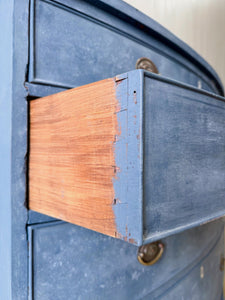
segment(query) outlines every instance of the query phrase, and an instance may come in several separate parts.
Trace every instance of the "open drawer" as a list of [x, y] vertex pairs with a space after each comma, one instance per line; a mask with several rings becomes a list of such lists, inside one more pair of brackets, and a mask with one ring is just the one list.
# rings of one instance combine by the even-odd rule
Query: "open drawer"
[[224, 98], [190, 86], [141, 70], [135, 70], [122, 75], [35, 100], [30, 101], [30, 143], [29, 166], [29, 209], [57, 218], [139, 245], [151, 242], [219, 217], [225, 214], [225, 105]]

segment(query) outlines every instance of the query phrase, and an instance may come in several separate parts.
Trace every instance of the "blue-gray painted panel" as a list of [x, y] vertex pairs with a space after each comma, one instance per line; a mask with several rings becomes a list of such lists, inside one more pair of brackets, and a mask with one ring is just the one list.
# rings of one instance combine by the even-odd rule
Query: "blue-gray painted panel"
[[27, 184], [26, 180], [27, 174], [27, 134], [28, 130], [27, 125], [27, 118], [28, 114], [27, 109], [27, 92], [24, 85], [26, 79], [28, 63], [28, 30], [29, 8], [29, 1], [18, 1], [14, 0], [13, 25], [13, 74], [12, 95], [12, 114], [11, 147], [11, 197], [10, 201], [11, 205], [12, 221], [12, 232], [11, 236], [12, 244], [12, 267], [11, 271], [12, 281], [12, 300], [26, 300], [28, 293], [28, 285], [27, 281], [28, 275], [28, 261], [27, 254], [28, 246], [26, 224], [28, 217], [28, 212], [26, 207], [27, 195]]
[[[161, 260], [151, 267], [142, 266], [137, 260], [137, 247], [129, 244], [77, 226], [59, 222], [38, 225], [29, 227], [31, 247], [30, 267], [31, 273], [32, 293], [35, 300], [52, 299], [130, 299], [141, 299], [146, 296], [150, 299], [154, 299], [156, 295], [161, 295], [173, 287], [175, 283], [192, 275], [191, 271], [194, 267], [199, 268], [199, 264], [211, 253], [213, 253], [213, 265], [209, 259], [204, 261], [205, 270], [211, 269], [207, 276], [207, 283], [209, 276], [213, 281], [216, 272], [219, 283], [214, 286], [209, 284], [207, 291], [209, 295], [216, 293], [216, 288], [220, 293], [223, 274], [219, 269], [220, 260], [223, 253], [223, 245], [221, 241], [217, 247], [219, 239], [223, 240], [223, 221], [219, 220], [168, 238], [163, 241], [166, 246], [165, 252]], [[199, 300], [204, 287], [200, 284], [193, 294]], [[170, 293], [168, 299], [173, 300], [176, 293]]]
[[27, 93], [28, 98], [37, 98], [46, 96], [57, 93], [67, 90], [64, 88], [62, 88], [53, 86], [37, 84], [34, 84], [26, 82], [25, 85], [27, 89], [28, 95]]
[[29, 213], [28, 224], [34, 224], [44, 222], [49, 222], [54, 220], [58, 220], [56, 219], [51, 217], [34, 211], [33, 210], [29, 210]]
[[[146, 296], [152, 300], [155, 289], [165, 291], [174, 285], [189, 267], [191, 259], [193, 266], [213, 248], [223, 227], [220, 220], [166, 239], [166, 251], [161, 261], [151, 268], [145, 268], [136, 262], [136, 247], [72, 225], [67, 224], [48, 227], [44, 224], [37, 226], [29, 227], [30, 239], [30, 252], [33, 256], [33, 262], [30, 255], [30, 268], [31, 282], [34, 282], [33, 290], [30, 285], [30, 298], [33, 292], [34, 299], [80, 299], [96, 298], [103, 299], [133, 299]], [[26, 70], [28, 47], [28, 9], [29, 1], [10, 1], [0, 2], [0, 33], [2, 44], [0, 48], [1, 79], [0, 100], [0, 128], [1, 136], [0, 159], [2, 167], [0, 173], [1, 180], [0, 203], [0, 298], [17, 300], [27, 299], [27, 250], [26, 229], [27, 211], [25, 206], [26, 190], [26, 167], [27, 117], [26, 94], [23, 81], [27, 80]], [[198, 80], [203, 78], [202, 88], [217, 90], [207, 82], [210, 77], [196, 71], [200, 67], [186, 63], [180, 59], [173, 57], [174, 66], [168, 65], [168, 58], [173, 56], [169, 48], [167, 55], [161, 60], [154, 57], [162, 70], [170, 71], [185, 82], [196, 85]], [[120, 1], [109, 1], [92, 1], [97, 5], [107, 7], [109, 13], [92, 10], [104, 16], [104, 20], [110, 19], [109, 23], [115, 27], [110, 11], [117, 10], [122, 14], [125, 5], [126, 13], [132, 15], [133, 19], [128, 15], [124, 23], [121, 18], [119, 25], [124, 25], [128, 33], [128, 18], [134, 23], [135, 18], [142, 18], [147, 23], [152, 22], [157, 32], [157, 24], [143, 16]], [[207, 291], [210, 300], [215, 294], [211, 291], [218, 289], [219, 294], [221, 290], [222, 274], [218, 269], [219, 254], [223, 252], [223, 243], [219, 242], [220, 251], [206, 264], [209, 268], [207, 272], [213, 283], [216, 273], [219, 284], [215, 288], [212, 284], [208, 284]], [[30, 96], [43, 96], [62, 89], [53, 87], [32, 85]], [[91, 8], [83, 1], [63, 0], [62, 2], [70, 1], [72, 6], [79, 2], [86, 7], [86, 14]], [[173, 299], [177, 293], [182, 297], [180, 290], [176, 290], [165, 299]], [[204, 292], [200, 287], [195, 295], [198, 300]], [[47, 219], [33, 214], [35, 221], [40, 222]], [[135, 40], [131, 39], [131, 44], [136, 40], [138, 31], [143, 39], [144, 33], [136, 29]], [[182, 287], [192, 285], [192, 280], [183, 282]], [[126, 71], [125, 67], [115, 73]], [[71, 65], [65, 65], [64, 71]], [[196, 274], [195, 281], [200, 281]], [[107, 70], [106, 74], [112, 74]], [[90, 80], [96, 80], [94, 76]], [[108, 64], [109, 70], [112, 65]], [[146, 46], [141, 42], [142, 47]], [[179, 63], [184, 66], [179, 67]], [[102, 75], [107, 77], [112, 75]]]
[[27, 111], [26, 92], [24, 84], [28, 59], [28, 1], [13, 1], [0, 1], [0, 38], [1, 42], [0, 53], [0, 79], [1, 84], [0, 93], [0, 134], [1, 138], [0, 143], [0, 211], [0, 299], [6, 300], [23, 300], [27, 299], [27, 234], [26, 230], [27, 210], [25, 205], [26, 199], [26, 164], [27, 142]]
[[215, 83], [204, 75], [198, 68], [187, 59], [167, 45], [144, 31], [123, 21], [119, 18], [112, 15], [108, 12], [103, 11], [84, 2], [86, 14], [80, 9], [82, 1], [78, 1], [77, 5], [70, 3], [63, 5], [55, 1], [45, 0], [33, 0], [31, 8], [31, 38], [29, 80], [33, 82], [72, 88], [119, 74], [134, 69], [137, 59], [144, 56], [151, 58], [157, 66], [161, 74], [197, 86], [199, 79], [202, 83], [202, 87], [208, 90], [218, 91], [215, 87]]
[[225, 214], [225, 133], [224, 129], [225, 119], [225, 105], [224, 98], [220, 98], [212, 94], [208, 94], [184, 85], [146, 73], [145, 80], [145, 96], [144, 105], [145, 109], [144, 142], [144, 214], [144, 232], [146, 241], [159, 238], [206, 222]]
[[1, 42], [0, 53], [0, 107], [0, 166], [1, 164], [0, 173], [0, 298], [11, 299], [12, 293], [12, 280], [11, 276], [12, 262], [12, 256], [11, 258], [12, 251], [11, 236], [12, 232], [11, 205], [11, 134], [12, 126], [11, 122], [12, 118], [12, 74], [13, 64], [12, 60], [13, 46], [13, 0], [5, 2], [1, 1], [0, 4], [0, 38]]
[[142, 141], [143, 136], [142, 127], [142, 123], [143, 110], [142, 106], [143, 102], [143, 73], [140, 69], [126, 74], [116, 77], [117, 81], [116, 95], [117, 99], [120, 104], [120, 111], [117, 115], [118, 119], [120, 135], [119, 135], [115, 144], [115, 155], [116, 165], [118, 169], [117, 173], [117, 177], [114, 181], [114, 187], [116, 199], [116, 203], [113, 208], [118, 232], [130, 242], [139, 245], [143, 244], [143, 211], [142, 180], [142, 171], [143, 167], [141, 157], [143, 156]]
[[[132, 24], [153, 36], [156, 37], [156, 40], [162, 40], [164, 44], [169, 45], [170, 49], [174, 49], [176, 52], [176, 57], [182, 58], [180, 61], [181, 65], [184, 58], [188, 58], [189, 63], [191, 61], [191, 66], [190, 70], [196, 67], [204, 73], [209, 78], [214, 81], [215, 87], [216, 85], [218, 90], [223, 96], [223, 86], [218, 75], [216, 73], [214, 69], [197, 53], [188, 45], [174, 35], [168, 30], [148, 16], [123, 1], [119, 0], [95, 0], [94, 3], [95, 5], [104, 9], [119, 17], [127, 23]], [[64, 3], [74, 3], [73, 0], [60, 0]], [[86, 0], [90, 3], [94, 2], [91, 0]]]
[[159, 299], [166, 300], [170, 299], [177, 300], [196, 300], [205, 299], [203, 300], [219, 299], [223, 300], [222, 294], [223, 292], [223, 272], [221, 268], [221, 262], [220, 258], [223, 259], [224, 240], [224, 236], [222, 233], [213, 243], [208, 249], [208, 253], [203, 255], [196, 265], [190, 265], [180, 277], [169, 286], [157, 290], [143, 298], [143, 300], [152, 300]]

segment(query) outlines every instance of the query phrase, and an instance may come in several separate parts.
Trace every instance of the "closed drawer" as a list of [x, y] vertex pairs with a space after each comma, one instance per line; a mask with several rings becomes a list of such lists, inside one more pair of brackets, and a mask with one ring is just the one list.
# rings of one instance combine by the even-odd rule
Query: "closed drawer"
[[107, 236], [101, 235], [86, 229], [61, 222], [53, 222], [34, 225], [28, 227], [29, 246], [29, 286], [30, 300], [55, 299], [63, 300], [68, 299], [157, 299], [161, 297], [168, 300], [181, 299], [183, 295], [189, 300], [187, 289], [193, 286], [193, 294], [196, 299], [221, 299], [216, 295], [221, 294], [223, 277], [220, 267], [221, 257], [223, 253], [223, 220], [219, 220], [164, 239], [166, 246], [166, 253], [158, 263], [150, 267], [142, 266], [137, 259], [137, 247], [119, 240], [115, 240]]
[[225, 107], [224, 98], [142, 70], [136, 70], [122, 75], [53, 95], [31, 101], [30, 106], [30, 147], [29, 170], [29, 207], [33, 210], [139, 245], [156, 240], [225, 215], [225, 133], [224, 129], [225, 119]]
[[[94, 6], [88, 1], [80, 1], [63, 0], [59, 1], [47, 0], [31, 0], [30, 13], [30, 49], [29, 82], [67, 88], [72, 88], [114, 76], [134, 69], [137, 60], [141, 57], [148, 57], [154, 62], [162, 75], [196, 86], [200, 85], [204, 89], [217, 93], [219, 92], [217, 80], [212, 75], [195, 57], [196, 53], [178, 40], [173, 45], [172, 40], [176, 38], [149, 18], [147, 24], [142, 23], [134, 18], [140, 15], [129, 16], [130, 8], [117, 12], [100, 1], [95, 1]], [[142, 15], [141, 22], [146, 18]]]

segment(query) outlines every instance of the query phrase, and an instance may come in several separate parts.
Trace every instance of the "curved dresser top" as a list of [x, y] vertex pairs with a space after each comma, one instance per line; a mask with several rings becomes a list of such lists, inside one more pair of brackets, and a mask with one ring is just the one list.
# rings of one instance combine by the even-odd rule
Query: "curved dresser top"
[[164, 43], [168, 45], [184, 57], [186, 57], [189, 61], [193, 63], [202, 71], [207, 75], [210, 80], [214, 81], [217, 88], [220, 94], [224, 96], [224, 90], [223, 85], [217, 73], [206, 60], [202, 57], [194, 50], [183, 41], [177, 37], [172, 33], [164, 27], [151, 18], [132, 6], [123, 1], [119, 0], [100, 0], [92, 1], [88, 0], [89, 3], [94, 2], [96, 6], [98, 6], [106, 10], [110, 10], [110, 13], [118, 16], [127, 22], [132, 24], [137, 27], [141, 28], [141, 30], [145, 31], [160, 40]]
[[[72, 88], [107, 78], [133, 70], [137, 61], [142, 57], [150, 58], [158, 69], [160, 74], [166, 77], [204, 89], [217, 94], [224, 95], [223, 87], [219, 78], [216, 73], [206, 61], [187, 45], [163, 27], [153, 20], [121, 0], [109, 1], [104, 0], [86, 1], [61, 0], [60, 2], [53, 0], [31, 0], [30, 13], [30, 24], [29, 63], [28, 82], [38, 87], [48, 86], [60, 89]], [[54, 93], [61, 90], [50, 90]]]

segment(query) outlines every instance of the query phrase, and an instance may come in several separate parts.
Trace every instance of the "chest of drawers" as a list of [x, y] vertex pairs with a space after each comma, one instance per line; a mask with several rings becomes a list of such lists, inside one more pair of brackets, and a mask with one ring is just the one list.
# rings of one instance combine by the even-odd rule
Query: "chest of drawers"
[[[0, 233], [0, 299], [173, 299], [190, 299], [218, 299], [222, 298], [223, 222], [222, 218], [200, 226], [204, 222], [223, 216], [224, 209], [223, 200], [224, 135], [222, 129], [224, 121], [223, 110], [223, 89], [218, 77], [208, 64], [191, 49], [155, 22], [121, 1], [42, 0], [22, 1], [9, 0], [0, 6], [4, 13], [0, 19], [1, 54], [0, 129], [1, 136], [0, 159], [1, 163], [0, 180]], [[118, 184], [127, 185], [126, 189], [119, 188], [118, 193], [123, 193], [114, 207], [115, 218], [118, 223], [118, 237], [126, 240], [114, 239], [102, 221], [102, 231], [96, 228], [94, 216], [90, 226], [65, 217], [59, 209], [56, 213], [46, 212], [46, 203], [51, 202], [54, 211], [54, 197], [46, 197], [44, 186], [40, 188], [32, 209], [33, 194], [29, 189], [29, 158], [32, 153], [31, 132], [32, 116], [30, 112], [33, 103], [47, 99], [50, 95], [116, 76], [118, 74], [126, 74], [120, 86], [127, 90], [127, 98], [132, 97], [135, 90], [138, 105], [135, 130], [143, 129], [143, 143], [136, 141], [135, 161], [131, 150], [130, 160], [134, 165], [136, 176], [128, 169], [131, 175], [124, 176]], [[160, 239], [165, 246], [164, 252], [160, 260], [152, 266], [142, 266], [137, 259], [138, 245]], [[139, 57], [148, 57], [154, 62], [160, 74], [156, 75], [140, 70], [133, 71]], [[118, 164], [126, 165], [121, 153]], [[37, 169], [42, 170], [45, 166], [38, 165]], [[92, 192], [87, 199], [91, 202]], [[78, 225], [65, 222], [69, 221]]]

